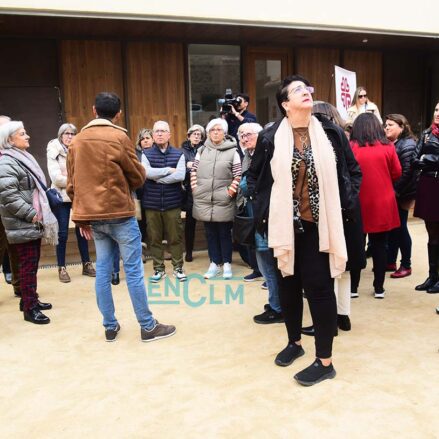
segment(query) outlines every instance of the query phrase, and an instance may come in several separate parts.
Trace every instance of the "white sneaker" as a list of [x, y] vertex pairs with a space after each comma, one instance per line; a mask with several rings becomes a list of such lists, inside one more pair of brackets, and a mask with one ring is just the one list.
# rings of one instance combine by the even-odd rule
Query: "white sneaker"
[[379, 299], [384, 299], [385, 295], [384, 291], [382, 292], [375, 292], [374, 294], [374, 298]]
[[351, 292], [351, 298], [357, 298], [359, 297], [359, 293], [357, 292]]
[[173, 275], [179, 280], [182, 281], [186, 281], [187, 279], [187, 277], [182, 268], [178, 268], [173, 271]]
[[223, 278], [226, 279], [231, 279], [233, 275], [232, 270], [231, 263], [224, 263], [223, 270]]
[[204, 278], [207, 279], [213, 278], [213, 277], [217, 276], [220, 272], [218, 265], [212, 262], [211, 262], [207, 272], [204, 274]]

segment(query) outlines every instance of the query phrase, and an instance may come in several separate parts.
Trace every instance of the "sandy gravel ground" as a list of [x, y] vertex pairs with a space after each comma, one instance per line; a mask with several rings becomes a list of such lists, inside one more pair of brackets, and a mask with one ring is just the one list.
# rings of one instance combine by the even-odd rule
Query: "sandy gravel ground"
[[[24, 321], [10, 287], [0, 278], [0, 307], [2, 318], [0, 337], [0, 437], [5, 438], [237, 438], [311, 438], [321, 436], [331, 438], [439, 438], [439, 316], [435, 314], [439, 296], [414, 291], [413, 286], [425, 279], [427, 273], [426, 236], [422, 222], [412, 221], [410, 226], [414, 243], [412, 276], [401, 280], [386, 279], [386, 299], [373, 299], [371, 264], [363, 272], [359, 297], [352, 302], [352, 332], [341, 332], [335, 341], [333, 358], [338, 377], [310, 388], [300, 387], [293, 379], [294, 374], [311, 363], [314, 357], [313, 338], [303, 337], [306, 354], [288, 368], [274, 366], [274, 357], [287, 343], [284, 325], [256, 325], [252, 319], [267, 301], [267, 292], [260, 288], [262, 282], [242, 283], [242, 277], [249, 272], [242, 264], [234, 263], [235, 280], [228, 282], [220, 280], [202, 283], [200, 276], [208, 266], [206, 253], [197, 253], [194, 262], [185, 265], [187, 273], [196, 273], [185, 286], [177, 287], [173, 278], [149, 290], [152, 309], [157, 319], [177, 326], [177, 335], [152, 343], [142, 343], [124, 281], [113, 289], [117, 312], [122, 329], [115, 343], [106, 343], [95, 299], [93, 279], [82, 276], [79, 265], [69, 267], [72, 283], [59, 284], [56, 268], [40, 269], [39, 290], [42, 300], [52, 302], [55, 308], [47, 313], [53, 321], [49, 326], [37, 326]], [[151, 275], [151, 261], [145, 263], [145, 274]], [[311, 322], [307, 309], [303, 324]]]

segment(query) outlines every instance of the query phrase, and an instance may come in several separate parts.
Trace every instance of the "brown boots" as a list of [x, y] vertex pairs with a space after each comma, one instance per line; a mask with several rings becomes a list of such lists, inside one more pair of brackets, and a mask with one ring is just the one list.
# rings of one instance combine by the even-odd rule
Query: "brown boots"
[[71, 282], [71, 279], [67, 271], [65, 266], [60, 266], [62, 267], [58, 267], [59, 278], [60, 282], [65, 283], [67, 283]]
[[82, 275], [88, 276], [91, 277], [96, 277], [96, 272], [94, 267], [93, 266], [92, 262], [84, 262], [83, 265]]
[[[94, 267], [93, 266], [92, 262], [85, 262], [87, 263], [83, 263], [82, 275], [88, 276], [91, 277], [96, 277], [96, 272]], [[58, 267], [59, 278], [60, 282], [67, 283], [71, 282], [71, 279], [67, 271], [65, 266], [60, 266], [62, 267]]]

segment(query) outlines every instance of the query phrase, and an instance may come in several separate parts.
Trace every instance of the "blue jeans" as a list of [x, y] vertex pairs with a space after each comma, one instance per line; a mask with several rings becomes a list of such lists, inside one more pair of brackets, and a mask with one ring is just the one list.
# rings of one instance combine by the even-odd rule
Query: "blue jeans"
[[233, 248], [231, 231], [233, 223], [231, 222], [204, 222], [205, 229], [208, 246], [208, 252], [210, 260], [216, 264], [227, 263], [232, 263], [232, 254]]
[[111, 286], [111, 276], [116, 248], [118, 245], [123, 261], [128, 289], [133, 307], [138, 321], [141, 327], [149, 330], [154, 327], [155, 321], [148, 305], [144, 277], [143, 265], [141, 255], [141, 234], [136, 219], [132, 216], [131, 218], [97, 221], [91, 221], [94, 236], [96, 251], [96, 280], [95, 284], [98, 307], [103, 316], [103, 324], [106, 329], [115, 328], [117, 324]]
[[401, 252], [401, 265], [406, 268], [411, 268], [411, 260], [412, 242], [407, 225], [408, 215], [408, 210], [405, 210], [398, 206], [400, 221], [401, 224], [399, 228], [390, 231], [388, 241], [387, 264], [396, 263], [398, 252], [399, 249]]
[[[59, 227], [59, 231], [58, 236], [59, 242], [56, 247], [57, 265], [61, 267], [66, 265], [65, 260], [66, 250], [66, 246], [68, 238], [68, 231], [70, 214], [72, 203], [70, 202], [64, 202], [61, 206], [54, 210], [54, 214], [58, 221]], [[75, 230], [78, 248], [80, 253], [82, 263], [89, 262], [90, 260], [87, 240], [80, 235], [79, 228], [75, 226]]]
[[280, 303], [277, 276], [277, 262], [273, 255], [272, 249], [264, 251], [256, 251], [256, 258], [259, 269], [266, 281], [268, 289], [269, 295], [268, 299], [270, 307], [275, 311], [279, 313], [281, 312], [281, 308]]
[[120, 251], [118, 246], [116, 246], [114, 250], [113, 259], [113, 273], [118, 274], [120, 271]]

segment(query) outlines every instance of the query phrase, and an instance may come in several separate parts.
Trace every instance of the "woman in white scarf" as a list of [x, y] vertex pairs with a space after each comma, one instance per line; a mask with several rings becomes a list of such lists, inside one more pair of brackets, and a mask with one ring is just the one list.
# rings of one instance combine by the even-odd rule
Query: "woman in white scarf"
[[302, 385], [309, 386], [336, 375], [332, 363], [332, 344], [337, 322], [337, 312], [333, 278], [344, 272], [347, 258], [343, 228], [342, 209], [339, 190], [336, 154], [320, 122], [312, 115], [313, 101], [312, 97], [313, 89], [305, 78], [295, 75], [285, 79], [277, 93], [278, 105], [285, 117], [278, 123], [260, 133], [249, 177], [249, 185], [252, 186], [251, 179], [260, 180], [259, 187], [266, 187], [272, 183], [271, 191], [266, 196], [270, 201], [256, 201], [261, 192], [254, 194], [256, 209], [260, 204], [265, 217], [255, 211], [255, 217], [262, 224], [268, 222], [268, 240], [278, 264], [279, 292], [282, 311], [287, 329], [289, 341], [287, 347], [277, 355], [275, 363], [280, 366], [287, 366], [305, 353], [301, 345], [301, 329], [303, 309], [303, 290], [307, 297], [315, 329], [316, 359], [309, 367], [296, 374], [294, 378]]
[[30, 138], [27, 134], [21, 121], [12, 121], [0, 127], [0, 211], [9, 244], [16, 250], [19, 262], [19, 275], [22, 298], [20, 302], [20, 310], [23, 311], [25, 320], [35, 324], [45, 324], [50, 323], [50, 319], [40, 311], [53, 308], [51, 304], [39, 302], [37, 291], [37, 274], [40, 255], [41, 240], [42, 236], [51, 244], [56, 245], [58, 241], [58, 223], [51, 211], [46, 194], [40, 183], [47, 184], [43, 172], [33, 156], [27, 152]]

